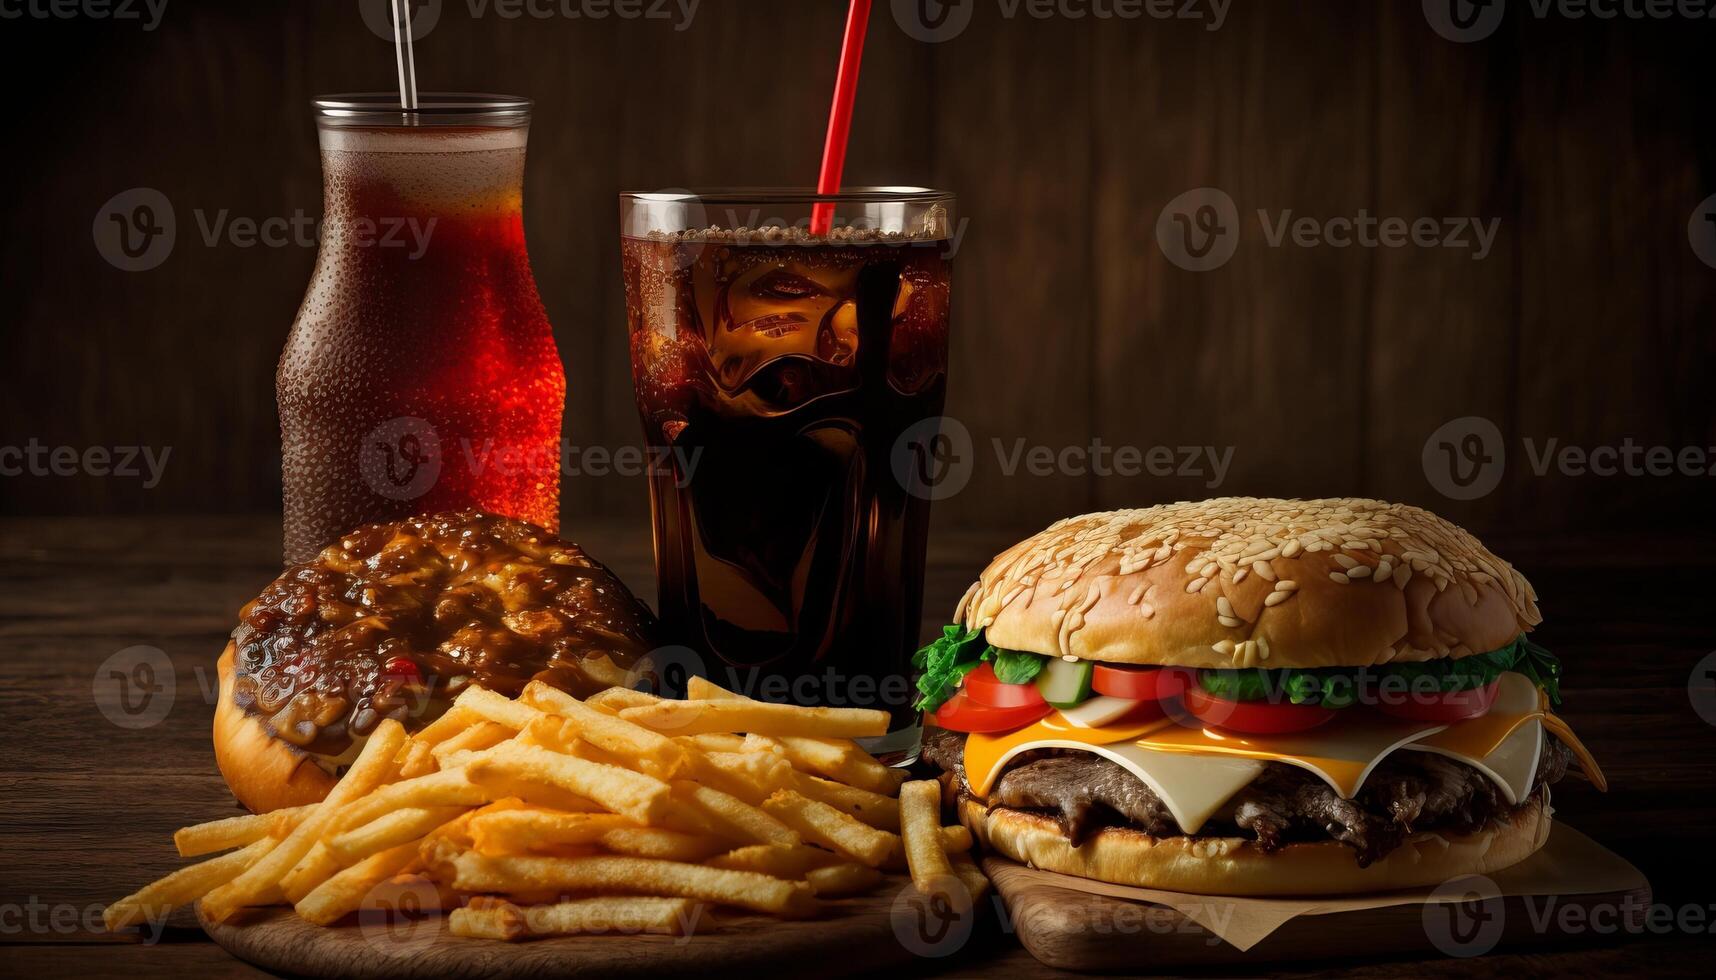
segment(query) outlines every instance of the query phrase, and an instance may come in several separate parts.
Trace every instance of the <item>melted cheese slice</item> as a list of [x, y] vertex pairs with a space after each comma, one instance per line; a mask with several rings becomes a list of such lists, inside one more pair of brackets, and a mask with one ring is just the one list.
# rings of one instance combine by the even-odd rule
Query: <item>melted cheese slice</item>
[[[1057, 748], [1082, 750], [1110, 760], [1125, 769], [1153, 790], [1185, 833], [1195, 833], [1213, 813], [1260, 774], [1265, 763], [1249, 759], [1204, 757], [1182, 753], [1157, 752], [1131, 743], [1095, 744], [1080, 741], [1051, 738], [1017, 744], [1002, 754], [990, 769], [990, 782], [1012, 757], [1028, 749]], [[973, 772], [968, 744], [967, 773]]]
[[1498, 750], [1517, 729], [1528, 722], [1544, 718], [1541, 694], [1528, 678], [1516, 672], [1507, 672], [1500, 676], [1496, 699], [1489, 712], [1479, 718], [1454, 724], [1442, 732], [1423, 740], [1422, 744], [1442, 750], [1442, 754], [1455, 758], [1469, 760], [1481, 759]]
[[1476, 768], [1497, 784], [1510, 805], [1516, 805], [1529, 796], [1543, 749], [1543, 725], [1535, 719], [1527, 719], [1525, 723], [1515, 728], [1498, 747], [1481, 757], [1475, 757], [1438, 745], [1438, 736], [1405, 746], [1407, 750], [1426, 752], [1446, 756]]
[[1366, 712], [1353, 718], [1338, 718], [1323, 728], [1301, 733], [1269, 736], [1238, 735], [1205, 729], [1176, 727], [1155, 732], [1138, 739], [1137, 745], [1157, 751], [1232, 757], [1289, 764], [1303, 768], [1320, 777], [1343, 798], [1352, 798], [1378, 763], [1396, 749], [1446, 728], [1444, 724], [1402, 721]]
[[1096, 728], [1084, 728], [1057, 722], [1058, 712], [1042, 720], [1013, 732], [1000, 735], [971, 734], [967, 737], [964, 758], [967, 781], [973, 793], [980, 797], [987, 795], [1005, 762], [1020, 752], [1033, 747], [1084, 748], [1131, 741], [1151, 731], [1173, 725], [1168, 718], [1151, 719], [1130, 724], [1119, 724]]

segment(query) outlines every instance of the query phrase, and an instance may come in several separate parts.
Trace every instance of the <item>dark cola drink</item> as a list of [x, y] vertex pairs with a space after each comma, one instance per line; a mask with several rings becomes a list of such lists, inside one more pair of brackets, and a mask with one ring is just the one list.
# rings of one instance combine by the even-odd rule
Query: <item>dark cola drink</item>
[[950, 254], [944, 203], [921, 218], [918, 234], [839, 228], [817, 237], [799, 227], [661, 232], [624, 236], [622, 247], [635, 393], [655, 465], [650, 476], [661, 621], [670, 640], [694, 650], [708, 674], [767, 700], [885, 708], [895, 713], [897, 731], [912, 726], [909, 656], [918, 644], [930, 492], [897, 472], [940, 421], [946, 386]]

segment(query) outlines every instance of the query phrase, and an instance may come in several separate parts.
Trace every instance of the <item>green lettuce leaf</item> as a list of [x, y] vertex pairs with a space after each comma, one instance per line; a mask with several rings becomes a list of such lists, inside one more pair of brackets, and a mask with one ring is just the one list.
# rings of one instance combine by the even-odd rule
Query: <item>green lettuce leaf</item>
[[984, 654], [985, 659], [993, 658], [994, 668], [997, 679], [1004, 683], [1015, 684], [1026, 684], [1032, 682], [1043, 670], [1047, 661], [1046, 657], [1032, 653], [999, 649], [992, 646]]

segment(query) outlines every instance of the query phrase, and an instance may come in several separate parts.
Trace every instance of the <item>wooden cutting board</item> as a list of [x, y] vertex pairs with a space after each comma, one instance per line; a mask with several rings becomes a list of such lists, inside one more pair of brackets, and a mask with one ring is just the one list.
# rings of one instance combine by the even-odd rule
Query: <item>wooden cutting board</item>
[[[1481, 900], [1455, 904], [1426, 903], [1420, 894], [1404, 904], [1297, 915], [1242, 950], [1170, 905], [1092, 893], [1081, 879], [1033, 869], [1003, 858], [987, 856], [982, 863], [1005, 906], [1008, 923], [1023, 945], [1043, 964], [1061, 969], [1097, 972], [1157, 971], [1177, 968], [1396, 955], [1475, 956], [1500, 948], [1549, 943], [1563, 946], [1638, 933], [1651, 900], [1650, 884], [1628, 862], [1576, 831], [1558, 825], [1542, 850], [1522, 864], [1485, 880], [1498, 886]], [[1225, 900], [1213, 897], [1177, 896], [1212, 911], [1220, 922]], [[1509, 894], [1514, 888], [1533, 881], [1555, 885], [1555, 889], [1527, 895]], [[1577, 883], [1583, 877], [1602, 889], [1588, 892]]]
[[595, 936], [561, 937], [513, 943], [455, 937], [448, 932], [445, 917], [367, 917], [324, 929], [310, 925], [285, 908], [251, 909], [228, 923], [214, 924], [198, 915], [206, 932], [220, 945], [239, 958], [273, 972], [303, 976], [369, 978], [465, 977], [534, 978], [577, 976], [626, 977], [768, 975], [814, 969], [819, 975], [838, 976], [898, 968], [918, 961], [914, 891], [906, 876], [890, 876], [881, 888], [868, 895], [829, 901], [826, 912], [816, 920], [788, 921], [728, 910], [715, 910], [687, 937], [647, 936]]

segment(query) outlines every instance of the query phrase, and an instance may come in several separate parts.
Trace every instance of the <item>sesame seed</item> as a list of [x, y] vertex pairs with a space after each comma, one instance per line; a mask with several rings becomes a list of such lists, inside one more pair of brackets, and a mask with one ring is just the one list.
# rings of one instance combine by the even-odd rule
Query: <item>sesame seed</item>
[[1350, 584], [1350, 578], [1345, 574], [1337, 572], [1331, 572], [1328, 577], [1334, 581], [1341, 584]]
[[1274, 591], [1265, 597], [1264, 603], [1266, 607], [1272, 607], [1278, 605], [1291, 597], [1294, 593], [1290, 591]]

